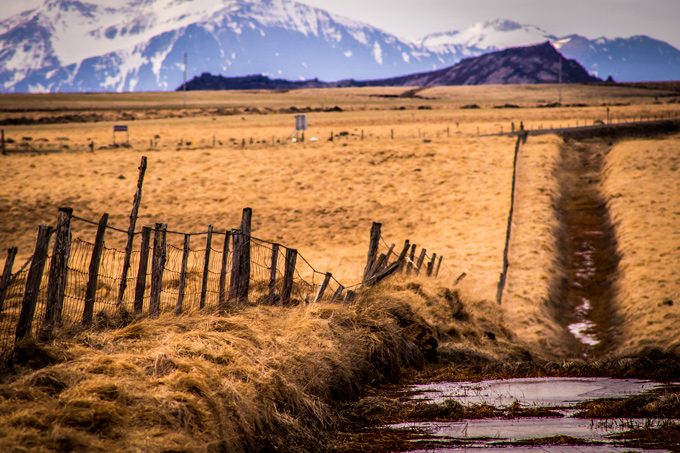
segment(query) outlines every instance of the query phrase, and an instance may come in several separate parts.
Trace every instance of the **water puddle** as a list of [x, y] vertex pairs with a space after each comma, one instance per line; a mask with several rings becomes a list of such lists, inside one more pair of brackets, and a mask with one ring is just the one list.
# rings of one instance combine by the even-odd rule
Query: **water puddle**
[[[485, 404], [501, 409], [519, 403], [522, 407], [551, 408], [562, 414], [558, 417], [486, 418], [447, 422], [424, 421], [399, 423], [387, 426], [394, 429], [411, 429], [423, 435], [413, 442], [425, 441], [443, 446], [436, 451], [458, 451], [462, 448], [477, 452], [487, 450], [517, 452], [551, 451], [556, 452], [603, 452], [642, 451], [617, 445], [610, 435], [636, 428], [656, 426], [660, 421], [652, 419], [586, 419], [574, 417], [577, 403], [602, 398], [620, 398], [638, 394], [662, 387], [664, 384], [642, 380], [601, 378], [523, 378], [519, 379], [493, 380], [478, 382], [445, 382], [410, 386], [405, 389], [411, 399], [438, 404], [452, 399], [466, 406]], [[574, 438], [573, 445], [540, 445], [539, 439], [564, 436]], [[567, 444], [572, 442], [562, 440]]]
[[477, 404], [486, 404], [501, 408], [506, 407], [517, 401], [523, 406], [570, 408], [576, 403], [599, 398], [619, 398], [633, 395], [657, 388], [664, 384], [640, 380], [603, 378], [524, 378], [520, 379], [492, 380], [477, 382], [445, 382], [406, 387], [414, 399], [440, 403], [448, 399], [453, 399], [464, 405]]

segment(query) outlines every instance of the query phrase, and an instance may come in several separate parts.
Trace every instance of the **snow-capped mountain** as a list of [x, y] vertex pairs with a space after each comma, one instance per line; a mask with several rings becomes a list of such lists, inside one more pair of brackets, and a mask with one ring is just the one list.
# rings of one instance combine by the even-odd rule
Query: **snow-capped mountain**
[[571, 35], [564, 37], [558, 37], [536, 26], [523, 24], [508, 20], [494, 20], [475, 24], [463, 30], [430, 34], [421, 40], [421, 44], [433, 52], [455, 55], [463, 52], [470, 56], [475, 56], [509, 47], [524, 46], [550, 41], [565, 56], [578, 61], [593, 74], [603, 78], [610, 76], [619, 81], [676, 80], [680, 79], [680, 51], [667, 43], [644, 36], [610, 39], [602, 37], [592, 40], [579, 35]]
[[106, 7], [75, 0], [47, 0], [41, 7], [0, 22], [0, 90], [7, 92], [68, 91], [137, 91], [174, 89], [182, 82], [184, 51], [189, 55], [189, 77], [205, 72], [237, 75], [259, 73], [292, 79], [319, 77], [332, 80], [351, 77], [374, 78], [441, 67], [450, 62], [444, 56], [370, 26], [289, 0], [129, 0], [114, 7]]

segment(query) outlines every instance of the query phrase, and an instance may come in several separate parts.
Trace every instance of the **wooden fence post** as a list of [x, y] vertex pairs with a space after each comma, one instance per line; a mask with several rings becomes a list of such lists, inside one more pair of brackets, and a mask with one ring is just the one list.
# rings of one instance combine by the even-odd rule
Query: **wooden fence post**
[[313, 302], [316, 303], [320, 301], [323, 297], [326, 290], [330, 282], [332, 275], [330, 272], [326, 272], [325, 276]]
[[151, 289], [150, 296], [149, 313], [151, 317], [158, 317], [160, 313], [160, 309], [163, 273], [166, 260], [166, 235], [167, 225], [160, 223], [156, 223], [154, 230], [154, 238], [152, 262]]
[[269, 291], [267, 300], [269, 304], [274, 304], [275, 300], [275, 296], [277, 273], [277, 265], [279, 248], [279, 244], [272, 244], [272, 253], [269, 284], [268, 287]]
[[229, 252], [229, 244], [231, 235], [231, 231], [226, 231], [225, 235], [222, 258], [221, 265], [219, 284], [219, 313], [224, 314], [226, 310], [226, 282], [227, 264]]
[[374, 265], [377, 255], [378, 248], [381, 235], [381, 223], [373, 222], [371, 229], [369, 247], [366, 266], [364, 271], [363, 282], [366, 282], [371, 275], [370, 275]]
[[44, 327], [43, 332], [45, 335], [49, 335], [54, 326], [61, 322], [64, 296], [67, 282], [68, 264], [70, 254], [71, 240], [71, 224], [73, 209], [68, 207], [61, 207], [59, 209], [53, 249], [48, 278], [47, 296]]
[[191, 234], [184, 234], [183, 251], [182, 258], [178, 288], [178, 297], [175, 309], [175, 314], [180, 315], [183, 309], [183, 302], [185, 293], [186, 281], [186, 275], [188, 262], [188, 258], [190, 250], [190, 242]]
[[0, 313], [2, 313], [4, 305], [4, 301], [6, 297], [7, 291], [11, 282], [12, 270], [16, 255], [18, 251], [17, 247], [10, 247], [7, 251], [7, 256], [4, 267], [2, 275], [0, 278]]
[[409, 260], [407, 264], [406, 271], [407, 275], [410, 275], [414, 268], [415, 258], [416, 244], [412, 244], [411, 247], [409, 258]]
[[44, 269], [47, 258], [48, 249], [52, 228], [45, 225], [41, 225], [38, 230], [38, 234], [34, 251], [26, 282], [20, 315], [17, 324], [15, 335], [16, 342], [31, 336], [32, 325]]
[[2, 155], [6, 155], [7, 154], [6, 150], [5, 133], [4, 129], [1, 129], [0, 132], [0, 148]]
[[410, 240], [406, 239], [402, 250], [399, 255], [398, 259], [399, 265], [399, 270], [403, 270], [406, 257], [407, 254], [410, 247]]
[[435, 278], [438, 277], [439, 270], [442, 262], [443, 256], [440, 255], [438, 259], [438, 261], [436, 267], [434, 271], [434, 276]]
[[146, 282], [148, 266], [148, 259], [150, 246], [151, 228], [146, 226], [143, 226], [141, 235], [142, 237], [138, 270], [136, 280], [133, 310], [135, 314], [142, 314], [144, 295], [146, 288]]
[[286, 249], [285, 261], [284, 278], [280, 301], [284, 306], [289, 304], [293, 287], [297, 256], [297, 250], [293, 249]]
[[427, 265], [426, 270], [426, 275], [429, 276], [427, 277], [432, 276], [436, 259], [437, 255], [438, 254], [434, 253], [433, 254], [430, 261]]
[[212, 225], [208, 225], [208, 231], [206, 241], [206, 245], [204, 259], [204, 265], [202, 279], [201, 291], [200, 295], [199, 308], [202, 309], [205, 307], [206, 301], [207, 288], [209, 275], [209, 268], [213, 227]]
[[420, 250], [422, 251], [421, 252], [417, 262], [415, 272], [416, 270], [416, 275], [419, 275], [424, 260], [426, 256], [426, 249], [424, 248]]
[[82, 319], [82, 324], [87, 325], [91, 324], [93, 317], [99, 272], [104, 244], [105, 235], [109, 214], [104, 212], [98, 224], [94, 245], [89, 266], [88, 277], [83, 314]]
[[239, 230], [234, 236], [234, 251], [232, 261], [232, 268], [230, 290], [230, 298], [242, 302], [247, 301], [249, 289], [250, 271], [250, 238], [251, 232], [252, 208], [245, 208], [243, 211], [241, 224]]
[[343, 301], [347, 304], [351, 303], [354, 298], [355, 292], [351, 290], [348, 290]]
[[333, 303], [340, 298], [344, 289], [344, 286], [340, 284], [339, 285], [335, 292], [331, 298], [329, 303]]
[[123, 299], [127, 284], [127, 277], [130, 264], [130, 260], [133, 246], [134, 232], [138, 214], [139, 208], [141, 202], [143, 182], [147, 166], [147, 160], [146, 156], [142, 156], [140, 161], [137, 189], [133, 201], [133, 205], [130, 217], [130, 221], [128, 229], [128, 234], [125, 252], [122, 272], [117, 301], [117, 305], [122, 305]]

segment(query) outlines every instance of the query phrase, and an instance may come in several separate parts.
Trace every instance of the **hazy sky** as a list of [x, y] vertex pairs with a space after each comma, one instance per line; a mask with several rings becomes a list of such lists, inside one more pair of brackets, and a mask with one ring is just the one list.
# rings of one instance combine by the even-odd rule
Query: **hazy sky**
[[[636, 34], [645, 34], [667, 41], [680, 49], [680, 0], [299, 0], [299, 1], [375, 25], [401, 37], [416, 39], [430, 32], [461, 29], [479, 21], [500, 18], [512, 19], [522, 23], [530, 23], [558, 35], [578, 33], [591, 38], [602, 36], [615, 37], [626, 37]], [[43, 0], [1, 0], [0, 19], [41, 4]], [[88, 0], [99, 4], [118, 4], [125, 0]]]

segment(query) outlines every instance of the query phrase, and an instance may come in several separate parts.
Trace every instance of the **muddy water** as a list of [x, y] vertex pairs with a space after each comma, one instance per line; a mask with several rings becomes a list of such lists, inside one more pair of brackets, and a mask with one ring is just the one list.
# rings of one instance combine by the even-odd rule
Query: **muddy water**
[[[422, 439], [441, 441], [442, 448], [436, 451], [458, 451], [462, 448], [472, 451], [501, 451], [505, 452], [542, 451], [563, 452], [640, 451], [629, 448], [625, 448], [611, 439], [610, 435], [641, 426], [655, 426], [656, 420], [628, 419], [586, 419], [574, 417], [577, 403], [599, 398], [620, 398], [659, 388], [662, 384], [647, 381], [626, 379], [593, 378], [524, 378], [522, 379], [494, 380], [478, 382], [446, 382], [412, 386], [405, 389], [413, 400], [440, 403], [452, 399], [466, 406], [484, 404], [500, 408], [516, 404], [526, 407], [548, 407], [558, 411], [560, 417], [491, 418], [463, 420], [452, 422], [412, 422], [389, 425], [395, 429], [412, 429], [423, 433]], [[555, 436], [568, 436], [576, 439], [572, 445], [541, 445], [537, 439], [549, 438]]]
[[562, 151], [562, 168], [559, 174], [561, 195], [557, 208], [562, 227], [558, 236], [558, 248], [563, 271], [553, 299], [558, 301], [562, 308], [560, 312], [563, 322], [574, 337], [580, 342], [583, 353], [587, 355], [605, 350], [609, 342], [608, 331], [613, 319], [612, 301], [614, 294], [614, 282], [617, 274], [619, 259], [616, 242], [606, 204], [601, 191], [601, 181], [603, 161], [609, 145], [601, 141], [566, 143]]

